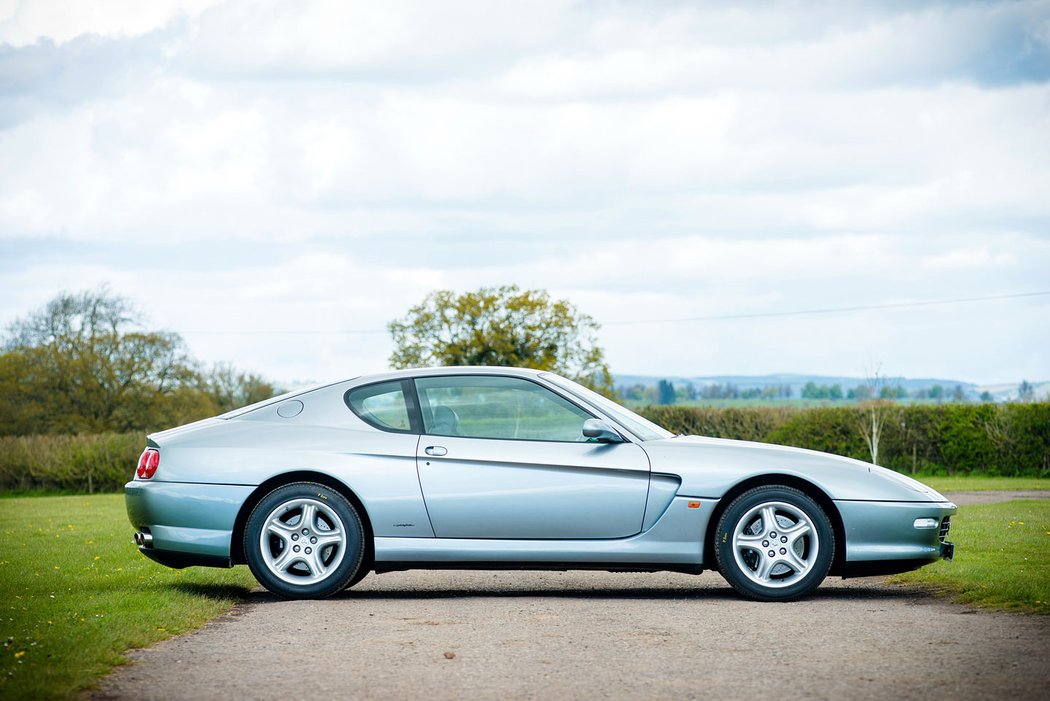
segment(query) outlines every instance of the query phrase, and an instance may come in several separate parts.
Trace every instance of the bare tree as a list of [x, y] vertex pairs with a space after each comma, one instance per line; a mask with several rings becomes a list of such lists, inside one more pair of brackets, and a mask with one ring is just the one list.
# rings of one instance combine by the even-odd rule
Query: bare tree
[[862, 434], [868, 447], [872, 464], [878, 464], [879, 446], [887, 416], [886, 408], [889, 402], [880, 398], [885, 381], [885, 377], [881, 375], [881, 364], [876, 364], [865, 372], [865, 386], [870, 390], [869, 399], [860, 404], [863, 410], [861, 426]]

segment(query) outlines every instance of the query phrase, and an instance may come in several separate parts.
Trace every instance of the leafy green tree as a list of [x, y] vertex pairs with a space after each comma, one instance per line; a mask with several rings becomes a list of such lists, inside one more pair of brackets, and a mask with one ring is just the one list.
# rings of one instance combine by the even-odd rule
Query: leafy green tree
[[980, 401], [987, 403], [993, 401], [993, 396], [990, 392], [986, 390], [981, 392], [980, 397]]
[[[218, 389], [218, 380], [205, 378], [178, 333], [144, 330], [129, 301], [102, 288], [96, 291], [59, 294], [39, 310], [11, 324], [0, 353], [0, 434], [17, 435], [48, 433], [75, 434], [164, 428], [218, 413], [227, 404]], [[241, 389], [235, 401], [257, 401], [273, 390], [253, 376], [240, 376], [227, 369]]]
[[580, 313], [567, 300], [552, 300], [544, 290], [521, 290], [516, 286], [501, 286], [460, 294], [447, 290], [433, 291], [418, 305], [411, 308], [405, 316], [388, 324], [395, 349], [389, 360], [394, 368], [435, 366], [486, 365], [526, 367], [556, 372], [612, 395], [612, 378], [596, 339], [599, 326], [590, 316]]
[[669, 405], [675, 403], [677, 397], [673, 383], [665, 379], [660, 379], [657, 385], [658, 401], [659, 405]]
[[[73, 433], [136, 429], [148, 423], [163, 402], [151, 405], [150, 400], [155, 393], [172, 400], [174, 395], [196, 384], [196, 372], [179, 336], [173, 333], [144, 331], [135, 328], [135, 314], [128, 302], [103, 288], [95, 292], [61, 293], [42, 309], [14, 322], [9, 328], [0, 369], [0, 394], [5, 412], [0, 431], [7, 433]], [[180, 407], [199, 403], [182, 396], [176, 404]]]
[[220, 412], [225, 412], [264, 400], [274, 396], [276, 392], [274, 387], [257, 374], [240, 372], [228, 363], [217, 363], [203, 378], [203, 388]]
[[1033, 385], [1026, 380], [1023, 380], [1018, 387], [1018, 396], [1021, 402], [1030, 402], [1034, 400], [1035, 389]]
[[879, 399], [884, 400], [891, 400], [907, 398], [907, 390], [899, 384], [891, 386], [889, 385], [883, 385], [879, 390]]
[[714, 383], [702, 387], [700, 391], [700, 396], [706, 399], [733, 399], [740, 398], [741, 393], [738, 387], [730, 382], [723, 385], [719, 383]]
[[639, 383], [637, 383], [630, 386], [621, 386], [617, 388], [617, 391], [623, 400], [632, 401], [640, 401], [644, 399], [644, 394], [646, 387]]
[[847, 391], [847, 399], [853, 399], [857, 401], [866, 401], [872, 398], [872, 387], [867, 384], [861, 384]]
[[791, 385], [781, 384], [779, 385], [766, 385], [762, 387], [759, 393], [760, 398], [764, 400], [783, 399], [789, 398], [793, 395]]
[[822, 399], [841, 400], [845, 396], [842, 388], [840, 384], [824, 385], [816, 385], [814, 382], [810, 381], [804, 385], [801, 395], [802, 399]]

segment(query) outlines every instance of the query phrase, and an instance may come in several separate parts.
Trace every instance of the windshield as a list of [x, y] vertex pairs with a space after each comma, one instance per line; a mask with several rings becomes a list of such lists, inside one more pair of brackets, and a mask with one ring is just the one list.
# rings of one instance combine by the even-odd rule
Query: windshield
[[629, 430], [642, 441], [654, 440], [674, 437], [672, 433], [605, 397], [573, 381], [552, 373], [544, 373], [540, 377], [562, 388], [598, 408]]

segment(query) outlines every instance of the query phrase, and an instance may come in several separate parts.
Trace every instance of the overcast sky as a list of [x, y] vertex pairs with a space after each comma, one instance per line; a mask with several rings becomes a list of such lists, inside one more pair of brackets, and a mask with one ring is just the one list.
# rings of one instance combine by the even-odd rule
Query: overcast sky
[[890, 375], [949, 378], [984, 383], [1050, 380], [1050, 295], [824, 314], [674, 322], [665, 321], [1050, 292], [1050, 2], [846, 3], [517, 1], [319, 2], [0, 0], [0, 325], [39, 307], [58, 292], [108, 285], [142, 309], [151, 327], [178, 331], [201, 361], [227, 361], [280, 382], [335, 379], [386, 368], [391, 345], [384, 326], [436, 288], [464, 290], [513, 283], [568, 299], [603, 325], [600, 337], [613, 372], [658, 375], [805, 373], [860, 375], [877, 363]]

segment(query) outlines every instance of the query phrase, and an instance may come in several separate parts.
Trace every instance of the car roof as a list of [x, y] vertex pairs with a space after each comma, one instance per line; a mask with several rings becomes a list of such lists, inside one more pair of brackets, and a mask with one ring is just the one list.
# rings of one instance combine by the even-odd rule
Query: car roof
[[379, 381], [417, 377], [453, 375], [497, 375], [517, 377], [536, 377], [549, 371], [533, 369], [502, 366], [443, 366], [437, 367], [414, 368], [360, 376], [354, 378], [354, 384], [365, 384]]
[[450, 375], [475, 375], [479, 374], [518, 377], [536, 377], [543, 374], [549, 374], [549, 371], [501, 366], [447, 366], [443, 367], [412, 368], [358, 376], [332, 382], [326, 382], [298, 388], [283, 394], [243, 407], [232, 410], [218, 416], [217, 418], [230, 419], [297, 397], [336, 386], [352, 387], [412, 377], [424, 377]]

